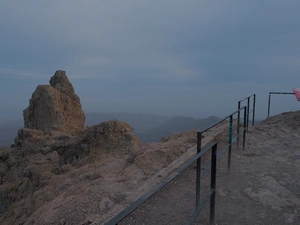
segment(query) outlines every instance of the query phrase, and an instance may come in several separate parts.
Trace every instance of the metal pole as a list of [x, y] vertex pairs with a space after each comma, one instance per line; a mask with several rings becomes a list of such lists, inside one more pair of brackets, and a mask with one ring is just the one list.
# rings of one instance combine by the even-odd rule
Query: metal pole
[[[200, 202], [200, 183], [201, 167], [201, 158], [200, 156], [197, 160], [196, 177], [196, 211], [198, 207]], [[201, 152], [201, 132], [197, 132], [197, 154]]]
[[250, 97], [248, 97], [247, 102], [247, 132], [248, 130], [249, 123], [249, 119], [250, 105]]
[[228, 141], [229, 145], [228, 152], [228, 169], [230, 169], [231, 163], [231, 153], [232, 145], [231, 147], [232, 142], [232, 138], [233, 126], [233, 115], [230, 116], [229, 125], [229, 139]]
[[[237, 126], [237, 135], [239, 135], [239, 130], [240, 122], [240, 111], [241, 103], [239, 100], [238, 104], [238, 108], [239, 112], [238, 110]], [[239, 142], [239, 136], [237, 138], [237, 144], [236, 144], [238, 148]]]
[[252, 122], [252, 126], [254, 126], [255, 116], [255, 110], [256, 98], [256, 94], [254, 94], [253, 103], [253, 113]]
[[270, 107], [271, 97], [271, 93], [269, 93], [268, 107], [268, 114], [267, 118], [269, 118], [270, 112]]
[[216, 170], [217, 152], [217, 144], [216, 144], [212, 147], [211, 156], [211, 190], [214, 190], [212, 196], [211, 194], [210, 203], [210, 224], [214, 224], [215, 210], [215, 202], [216, 184]]
[[243, 150], [245, 150], [245, 146], [246, 134], [246, 130], [247, 124], [246, 126], [247, 120], [247, 112], [246, 114], [247, 107], [245, 107], [244, 110], [244, 124], [243, 128], [244, 126], [243, 131]]

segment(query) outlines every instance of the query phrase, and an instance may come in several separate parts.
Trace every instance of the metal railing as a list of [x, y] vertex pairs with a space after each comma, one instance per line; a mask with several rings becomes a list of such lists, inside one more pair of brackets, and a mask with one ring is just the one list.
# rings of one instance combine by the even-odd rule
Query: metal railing
[[[242, 109], [241, 108], [241, 103], [247, 100], [247, 121], [246, 126], [248, 131], [249, 121], [249, 116], [251, 112], [252, 114], [252, 126], [254, 126], [255, 121], [255, 117], [256, 99], [256, 94], [253, 94], [243, 99], [238, 102], [238, 110]], [[237, 129], [237, 133], [239, 133], [240, 125], [239, 127], [240, 121], [240, 111], [238, 112], [237, 125], [238, 123]], [[250, 111], [250, 101], [253, 96], [253, 99], [252, 108]], [[237, 147], [239, 143], [239, 137], [237, 137]]]
[[[197, 154], [198, 155], [202, 155], [208, 151], [210, 149], [211, 149], [211, 161], [210, 168], [211, 172], [210, 187], [210, 191], [203, 200], [196, 208], [195, 212], [194, 213], [190, 218], [187, 223], [187, 225], [192, 225], [195, 221], [202, 210], [208, 202], [210, 199], [210, 224], [214, 224], [215, 210], [215, 202], [216, 184], [216, 180], [217, 152], [217, 143], [215, 142], [208, 146], [209, 148], [205, 148], [204, 150]], [[208, 171], [209, 170], [205, 170], [200, 174], [200, 178], [204, 176]], [[202, 158], [200, 156], [197, 160]]]
[[269, 118], [270, 113], [271, 99], [271, 95], [274, 94], [280, 94], [291, 95], [295, 95], [295, 93], [293, 92], [269, 92], [268, 107], [268, 113], [267, 118]]
[[[245, 101], [246, 99], [247, 101], [247, 127], [248, 129], [249, 121], [249, 116], [251, 112], [252, 114], [252, 126], [254, 125], [255, 117], [255, 112], [256, 98], [256, 94], [252, 94], [254, 95], [249, 96], [244, 99], [243, 99], [238, 102], [238, 109], [242, 108], [241, 107], [241, 103]], [[253, 96], [253, 103], [251, 111], [250, 109], [250, 101]], [[240, 121], [240, 113], [238, 113], [238, 124]]]
[[[247, 128], [247, 106], [244, 106], [227, 116], [217, 122], [216, 123], [200, 132], [197, 133], [197, 154], [199, 154], [202, 150], [201, 151], [202, 145], [201, 147], [202, 138], [202, 134], [221, 123], [229, 118], [229, 130], [228, 145], [217, 155], [217, 159], [219, 159], [228, 149], [228, 169], [230, 169], [231, 163], [231, 157], [232, 143], [242, 134], [238, 132], [235, 137], [232, 137], [233, 131], [233, 116], [243, 110], [244, 117], [243, 134], [243, 149], [245, 149], [246, 132]], [[197, 161], [196, 178], [196, 209], [197, 209], [201, 206], [200, 199], [200, 191], [201, 169], [201, 159], [200, 157]], [[209, 168], [205, 168], [204, 171], [205, 171]], [[211, 219], [211, 223], [212, 225], [212, 221]]]
[[[201, 158], [207, 151], [211, 150], [211, 164], [209, 165], [211, 170], [211, 184], [210, 191], [190, 218], [187, 224], [193, 224], [193, 223], [202, 209], [210, 199], [210, 220], [212, 221], [214, 220], [215, 198], [216, 174], [217, 147], [217, 143], [215, 142], [210, 144], [206, 147], [199, 153], [182, 165], [176, 171], [172, 173], [160, 183], [129, 206], [105, 224], [106, 225], [115, 225], [122, 221], [126, 217], [140, 206], [147, 200], [171, 181], [180, 174], [199, 158]], [[201, 177], [202, 177], [209, 171], [207, 170], [202, 172]]]
[[[186, 224], [193, 224], [204, 207], [210, 200], [210, 224], [214, 224], [215, 208], [215, 198], [216, 176], [216, 162], [228, 149], [228, 169], [230, 169], [231, 161], [231, 147], [233, 143], [237, 140], [239, 136], [243, 135], [243, 149], [245, 149], [246, 132], [249, 120], [249, 107], [250, 102], [249, 98], [254, 97], [253, 110], [253, 120], [254, 122], [255, 104], [255, 95], [252, 95], [239, 102], [238, 109], [234, 112], [220, 120], [216, 123], [200, 132], [197, 132], [197, 154], [177, 169], [176, 171], [172, 173], [160, 183], [129, 206], [105, 224], [108, 225], [115, 225], [122, 221], [126, 217], [139, 207], [146, 201], [186, 169], [193, 163], [197, 160], [196, 179], [196, 207], [195, 211]], [[205, 132], [219, 124], [228, 119], [229, 117], [229, 133], [228, 144], [221, 152], [217, 154], [217, 143], [215, 142], [207, 145], [203, 150], [201, 144], [201, 135]], [[200, 202], [200, 179], [209, 171], [211, 171], [210, 188], [210, 192], [204, 198], [202, 202]], [[243, 111], [243, 129], [241, 135], [239, 128], [235, 137], [233, 137], [233, 116], [238, 113], [238, 122], [237, 126], [239, 127], [240, 123], [240, 112]], [[211, 150], [211, 163], [207, 166], [201, 172], [201, 158], [208, 150]], [[240, 103], [248, 98], [248, 106], [241, 107]]]

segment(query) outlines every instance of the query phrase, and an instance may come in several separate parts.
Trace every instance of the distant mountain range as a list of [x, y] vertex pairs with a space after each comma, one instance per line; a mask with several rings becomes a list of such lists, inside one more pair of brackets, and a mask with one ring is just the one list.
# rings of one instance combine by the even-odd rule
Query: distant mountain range
[[162, 137], [167, 136], [171, 134], [194, 129], [202, 130], [211, 125], [212, 125], [220, 120], [220, 118], [213, 116], [209, 117], [205, 119], [195, 119], [191, 117], [177, 116], [176, 116], [165, 122], [157, 127], [145, 132], [141, 133], [136, 133], [136, 135], [143, 144], [145, 144], [149, 142], [158, 142], [160, 141]]
[[[95, 112], [93, 113], [86, 113], [86, 125], [89, 126], [101, 123], [102, 122], [110, 120], [115, 119], [125, 122], [132, 126], [135, 134], [142, 143], [145, 144], [149, 142], [159, 142], [162, 137], [170, 135], [170, 134], [184, 131], [193, 129], [197, 129], [201, 130], [211, 125], [220, 120], [220, 118], [212, 116], [205, 119], [197, 119], [190, 117], [179, 116], [173, 117], [162, 116], [150, 114], [130, 113], [107, 113]], [[9, 146], [13, 143], [19, 129], [23, 127], [23, 120], [14, 120], [13, 121], [9, 121], [0, 124], [0, 146]]]
[[171, 119], [171, 117], [155, 115], [151, 114], [133, 113], [128, 113], [116, 112], [108, 113], [94, 112], [92, 113], [87, 113], [85, 114], [86, 118], [86, 125], [89, 126], [101, 123], [102, 122], [111, 120], [116, 119], [127, 123], [134, 128], [135, 133], [140, 133], [145, 132], [159, 126], [160, 125], [167, 121]]

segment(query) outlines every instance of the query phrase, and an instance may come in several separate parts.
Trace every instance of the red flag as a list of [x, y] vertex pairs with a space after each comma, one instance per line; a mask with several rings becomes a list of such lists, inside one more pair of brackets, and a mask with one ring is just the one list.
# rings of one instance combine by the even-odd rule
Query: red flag
[[293, 90], [298, 101], [300, 101], [300, 93], [298, 89], [296, 88], [293, 89]]

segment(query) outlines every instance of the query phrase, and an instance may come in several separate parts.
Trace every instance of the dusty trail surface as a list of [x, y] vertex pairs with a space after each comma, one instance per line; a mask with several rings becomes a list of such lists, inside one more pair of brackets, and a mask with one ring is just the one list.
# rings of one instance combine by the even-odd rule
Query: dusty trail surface
[[[248, 224], [300, 224], [300, 112], [285, 113], [271, 118], [255, 126], [250, 128], [247, 137], [247, 146], [245, 150], [233, 148], [231, 171], [227, 170], [227, 159], [226, 154], [218, 161], [217, 178], [216, 213], [215, 224], [233, 225]], [[121, 224], [142, 224], [146, 225], [157, 224], [185, 224], [195, 209], [195, 165], [192, 166], [166, 186], [153, 197], [122, 221]], [[209, 216], [208, 205], [201, 213], [195, 224], [209, 224]], [[201, 192], [202, 199], [208, 191], [209, 175], [200, 180], [202, 183]], [[219, 141], [219, 149], [226, 145], [225, 141]], [[209, 157], [208, 155], [203, 161], [208, 163]]]

